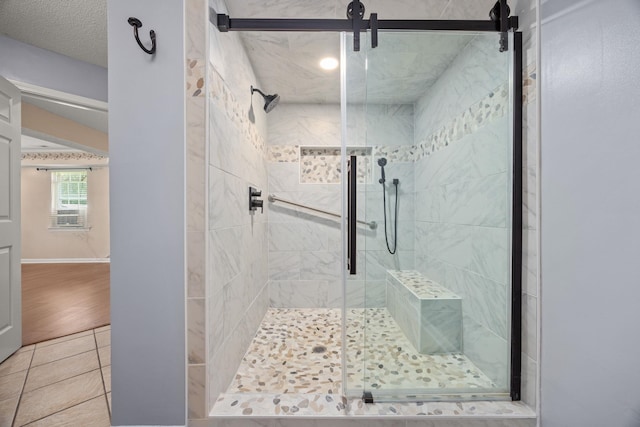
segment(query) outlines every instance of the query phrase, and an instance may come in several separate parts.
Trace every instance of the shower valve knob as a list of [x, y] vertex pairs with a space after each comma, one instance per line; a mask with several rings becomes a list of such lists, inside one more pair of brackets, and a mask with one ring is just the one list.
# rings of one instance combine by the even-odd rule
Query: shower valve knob
[[249, 187], [249, 210], [252, 211], [256, 211], [259, 207], [261, 211], [261, 213], [263, 213], [264, 201], [257, 198], [261, 196], [262, 192], [253, 187]]
[[260, 208], [262, 214], [263, 212], [263, 206], [264, 202], [263, 200], [259, 200], [255, 199], [257, 200], [253, 200], [251, 206], [253, 209], [251, 210], [257, 210], [257, 208]]

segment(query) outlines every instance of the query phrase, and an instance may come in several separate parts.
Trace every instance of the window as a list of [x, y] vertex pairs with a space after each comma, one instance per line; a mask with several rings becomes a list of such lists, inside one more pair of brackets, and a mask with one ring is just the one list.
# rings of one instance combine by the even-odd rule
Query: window
[[52, 199], [51, 228], [86, 228], [87, 224], [87, 171], [51, 171], [52, 191]]

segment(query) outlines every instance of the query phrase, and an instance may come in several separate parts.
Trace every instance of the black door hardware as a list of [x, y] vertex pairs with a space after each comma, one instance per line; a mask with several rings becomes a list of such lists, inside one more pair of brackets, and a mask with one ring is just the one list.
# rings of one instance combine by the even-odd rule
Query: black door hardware
[[263, 212], [263, 206], [264, 202], [262, 199], [258, 199], [258, 197], [261, 197], [262, 192], [253, 187], [249, 187], [249, 210], [252, 211], [256, 211], [259, 207], [261, 211], [262, 214]]
[[356, 263], [357, 249], [356, 245], [357, 235], [357, 201], [357, 156], [350, 156], [348, 163], [348, 172], [347, 174], [348, 180], [347, 191], [348, 189], [347, 202], [348, 206], [347, 241], [348, 245], [347, 264], [350, 275], [356, 275]]
[[134, 17], [130, 17], [127, 22], [134, 27], [134, 36], [138, 45], [142, 50], [148, 54], [153, 55], [156, 51], [156, 37], [154, 29], [150, 31], [150, 36], [152, 44], [151, 49], [148, 49], [141, 43], [138, 32], [138, 28], [142, 27], [142, 22], [138, 19]]

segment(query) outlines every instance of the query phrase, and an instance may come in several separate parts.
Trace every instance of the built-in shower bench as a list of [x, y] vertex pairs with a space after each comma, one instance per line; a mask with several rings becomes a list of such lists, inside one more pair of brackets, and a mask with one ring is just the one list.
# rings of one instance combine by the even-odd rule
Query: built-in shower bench
[[387, 308], [396, 322], [409, 340], [420, 353], [427, 354], [462, 352], [462, 300], [458, 295], [441, 285], [427, 278], [415, 270], [388, 270], [386, 279], [387, 291]]

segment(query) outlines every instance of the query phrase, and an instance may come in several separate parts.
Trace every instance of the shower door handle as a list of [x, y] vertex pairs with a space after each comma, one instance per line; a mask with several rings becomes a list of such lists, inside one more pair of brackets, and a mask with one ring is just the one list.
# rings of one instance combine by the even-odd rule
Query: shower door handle
[[357, 234], [357, 167], [356, 156], [350, 156], [348, 163], [348, 181], [347, 185], [348, 211], [348, 223], [347, 230], [348, 234], [347, 239], [348, 253], [347, 264], [350, 275], [356, 275], [356, 258], [357, 250], [356, 246]]

